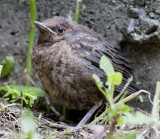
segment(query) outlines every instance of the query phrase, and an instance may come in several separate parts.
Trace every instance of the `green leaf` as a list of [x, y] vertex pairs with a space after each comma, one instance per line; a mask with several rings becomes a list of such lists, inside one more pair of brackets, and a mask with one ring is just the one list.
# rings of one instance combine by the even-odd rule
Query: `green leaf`
[[3, 70], [3, 65], [0, 65], [0, 76], [1, 78], [2, 68]]
[[108, 81], [107, 82], [111, 83], [118, 86], [119, 85], [121, 84], [122, 80], [122, 73], [118, 72], [113, 73], [111, 76], [108, 76]]
[[35, 123], [34, 118], [31, 112], [27, 109], [25, 109], [24, 112], [24, 114], [23, 114], [21, 122], [22, 132], [27, 135], [31, 137], [32, 136], [36, 133], [37, 124]]
[[24, 102], [28, 105], [29, 104], [29, 100], [23, 97]]
[[124, 122], [123, 117], [120, 117], [117, 121], [117, 125], [122, 125]]
[[138, 132], [136, 130], [135, 132], [128, 134], [127, 134], [122, 138], [125, 139], [135, 139], [137, 135]]
[[27, 92], [27, 94], [26, 92], [24, 96], [26, 96], [30, 99], [32, 100], [36, 100], [37, 98], [37, 97], [36, 93], [32, 92]]
[[[26, 100], [27, 96], [29, 100], [29, 103], [30, 107], [32, 107], [34, 103], [34, 99], [35, 101], [37, 98], [37, 97], [36, 93], [33, 92], [29, 92], [23, 91], [23, 96]], [[28, 102], [26, 103], [27, 105], [28, 103]], [[26, 102], [26, 101], [25, 100], [25, 102]]]
[[123, 135], [113, 136], [112, 135], [111, 139], [136, 139], [136, 136], [138, 132], [136, 130], [135, 132]]
[[20, 92], [14, 89], [14, 86], [10, 86], [6, 85], [5, 88], [6, 86], [6, 92], [4, 96], [3, 94], [3, 98], [6, 100], [10, 99], [5, 97], [9, 97], [7, 96], [12, 95], [12, 99], [14, 100], [9, 102], [15, 102], [16, 100], [15, 99], [19, 98], [21, 94]]
[[19, 98], [15, 99], [14, 99], [10, 101], [11, 103], [16, 102]]
[[64, 134], [69, 135], [71, 134], [71, 129], [70, 128], [66, 128], [66, 133]]
[[98, 87], [101, 88], [103, 87], [103, 83], [99, 77], [95, 74], [92, 75], [92, 76], [94, 80], [95, 80]]
[[13, 91], [14, 91], [12, 95], [12, 99], [14, 99], [20, 97], [21, 93], [14, 89]]
[[[7, 100], [9, 99], [5, 97], [9, 97], [7, 96], [12, 95], [12, 100], [9, 102], [14, 102], [19, 99], [20, 99], [21, 94], [22, 96], [23, 101], [31, 107], [33, 106], [34, 102], [37, 98], [37, 93], [39, 96], [43, 96], [45, 95], [44, 91], [40, 89], [35, 87], [25, 86], [17, 86], [11, 85], [8, 85], [4, 86], [0, 86], [0, 90], [8, 92], [2, 97], [6, 100]], [[36, 91], [34, 92], [31, 91]]]
[[13, 88], [18, 91], [21, 92], [24, 90], [26, 90], [28, 92], [32, 92], [36, 93], [38, 97], [45, 97], [45, 92], [41, 89], [36, 87], [30, 86], [16, 85], [8, 85], [6, 86], [0, 86], [0, 90], [3, 91], [8, 91], [8, 90], [7, 86], [13, 89]]
[[126, 105], [122, 100], [119, 100], [115, 105], [115, 107], [116, 111], [120, 111], [122, 113], [128, 112], [132, 110], [130, 106]]
[[100, 68], [104, 70], [107, 75], [111, 75], [115, 72], [111, 62], [107, 57], [103, 56], [102, 57], [100, 61]]
[[128, 112], [132, 110], [131, 107], [125, 104], [124, 104], [122, 109], [121, 107], [121, 111], [126, 112]]
[[3, 96], [3, 97], [7, 97], [12, 93], [8, 92], [4, 95]]
[[131, 123], [134, 124], [148, 124], [152, 122], [153, 122], [153, 121], [152, 117], [149, 117], [142, 113], [138, 111], [134, 114], [130, 113], [129, 112], [125, 113], [125, 115], [127, 119], [126, 120]]
[[8, 98], [2, 98], [6, 101], [10, 99]]
[[6, 56], [5, 61], [4, 59], [1, 63], [0, 61], [0, 65], [3, 65], [3, 68], [1, 73], [1, 77], [4, 77], [8, 75], [12, 70], [15, 62], [13, 57], [11, 56]]
[[36, 117], [37, 121], [40, 121], [42, 117], [42, 113], [41, 112], [37, 118]]

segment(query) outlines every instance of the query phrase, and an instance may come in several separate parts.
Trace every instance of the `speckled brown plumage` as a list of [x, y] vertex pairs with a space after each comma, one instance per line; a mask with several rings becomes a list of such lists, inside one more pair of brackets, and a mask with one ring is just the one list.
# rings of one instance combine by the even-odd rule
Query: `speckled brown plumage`
[[[38, 76], [43, 86], [47, 91], [50, 97], [57, 103], [66, 106], [67, 108], [80, 110], [84, 109], [88, 109], [99, 102], [103, 100], [103, 96], [96, 87], [95, 82], [92, 78], [92, 74], [96, 73], [104, 82], [106, 79], [105, 73], [99, 68], [99, 64], [100, 58], [104, 55], [110, 59], [116, 71], [120, 71], [123, 75], [123, 80], [122, 84], [116, 88], [116, 92], [120, 92], [127, 80], [131, 75], [131, 68], [128, 62], [122, 55], [119, 49], [110, 45], [98, 34], [87, 27], [82, 25], [78, 24], [70, 19], [68, 19], [61, 17], [54, 17], [47, 20], [42, 23], [36, 22], [35, 23], [37, 27], [40, 31], [40, 35], [33, 49], [31, 54], [33, 67], [35, 69]], [[134, 86], [130, 85], [127, 90], [131, 93], [135, 91]]]

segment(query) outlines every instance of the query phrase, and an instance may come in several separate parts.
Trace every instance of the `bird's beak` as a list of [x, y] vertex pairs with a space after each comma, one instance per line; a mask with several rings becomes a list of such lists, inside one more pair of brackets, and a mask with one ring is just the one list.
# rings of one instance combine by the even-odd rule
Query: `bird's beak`
[[39, 30], [39, 31], [44, 32], [46, 32], [47, 31], [56, 35], [56, 32], [53, 31], [42, 23], [37, 21], [34, 21], [34, 23]]

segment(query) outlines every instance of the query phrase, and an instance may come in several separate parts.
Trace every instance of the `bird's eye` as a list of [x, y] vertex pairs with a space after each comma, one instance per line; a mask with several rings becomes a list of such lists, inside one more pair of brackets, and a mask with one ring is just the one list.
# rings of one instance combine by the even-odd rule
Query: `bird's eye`
[[58, 33], [61, 34], [65, 31], [64, 30], [61, 26], [59, 29], [58, 27]]

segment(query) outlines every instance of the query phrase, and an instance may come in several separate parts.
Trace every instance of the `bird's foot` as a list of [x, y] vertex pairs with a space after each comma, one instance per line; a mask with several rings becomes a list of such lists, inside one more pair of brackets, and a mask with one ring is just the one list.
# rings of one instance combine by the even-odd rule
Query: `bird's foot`
[[76, 126], [70, 126], [63, 124], [54, 124], [50, 125], [50, 127], [59, 129], [66, 130], [64, 132], [68, 134], [71, 133], [80, 131], [83, 127], [78, 125]]

